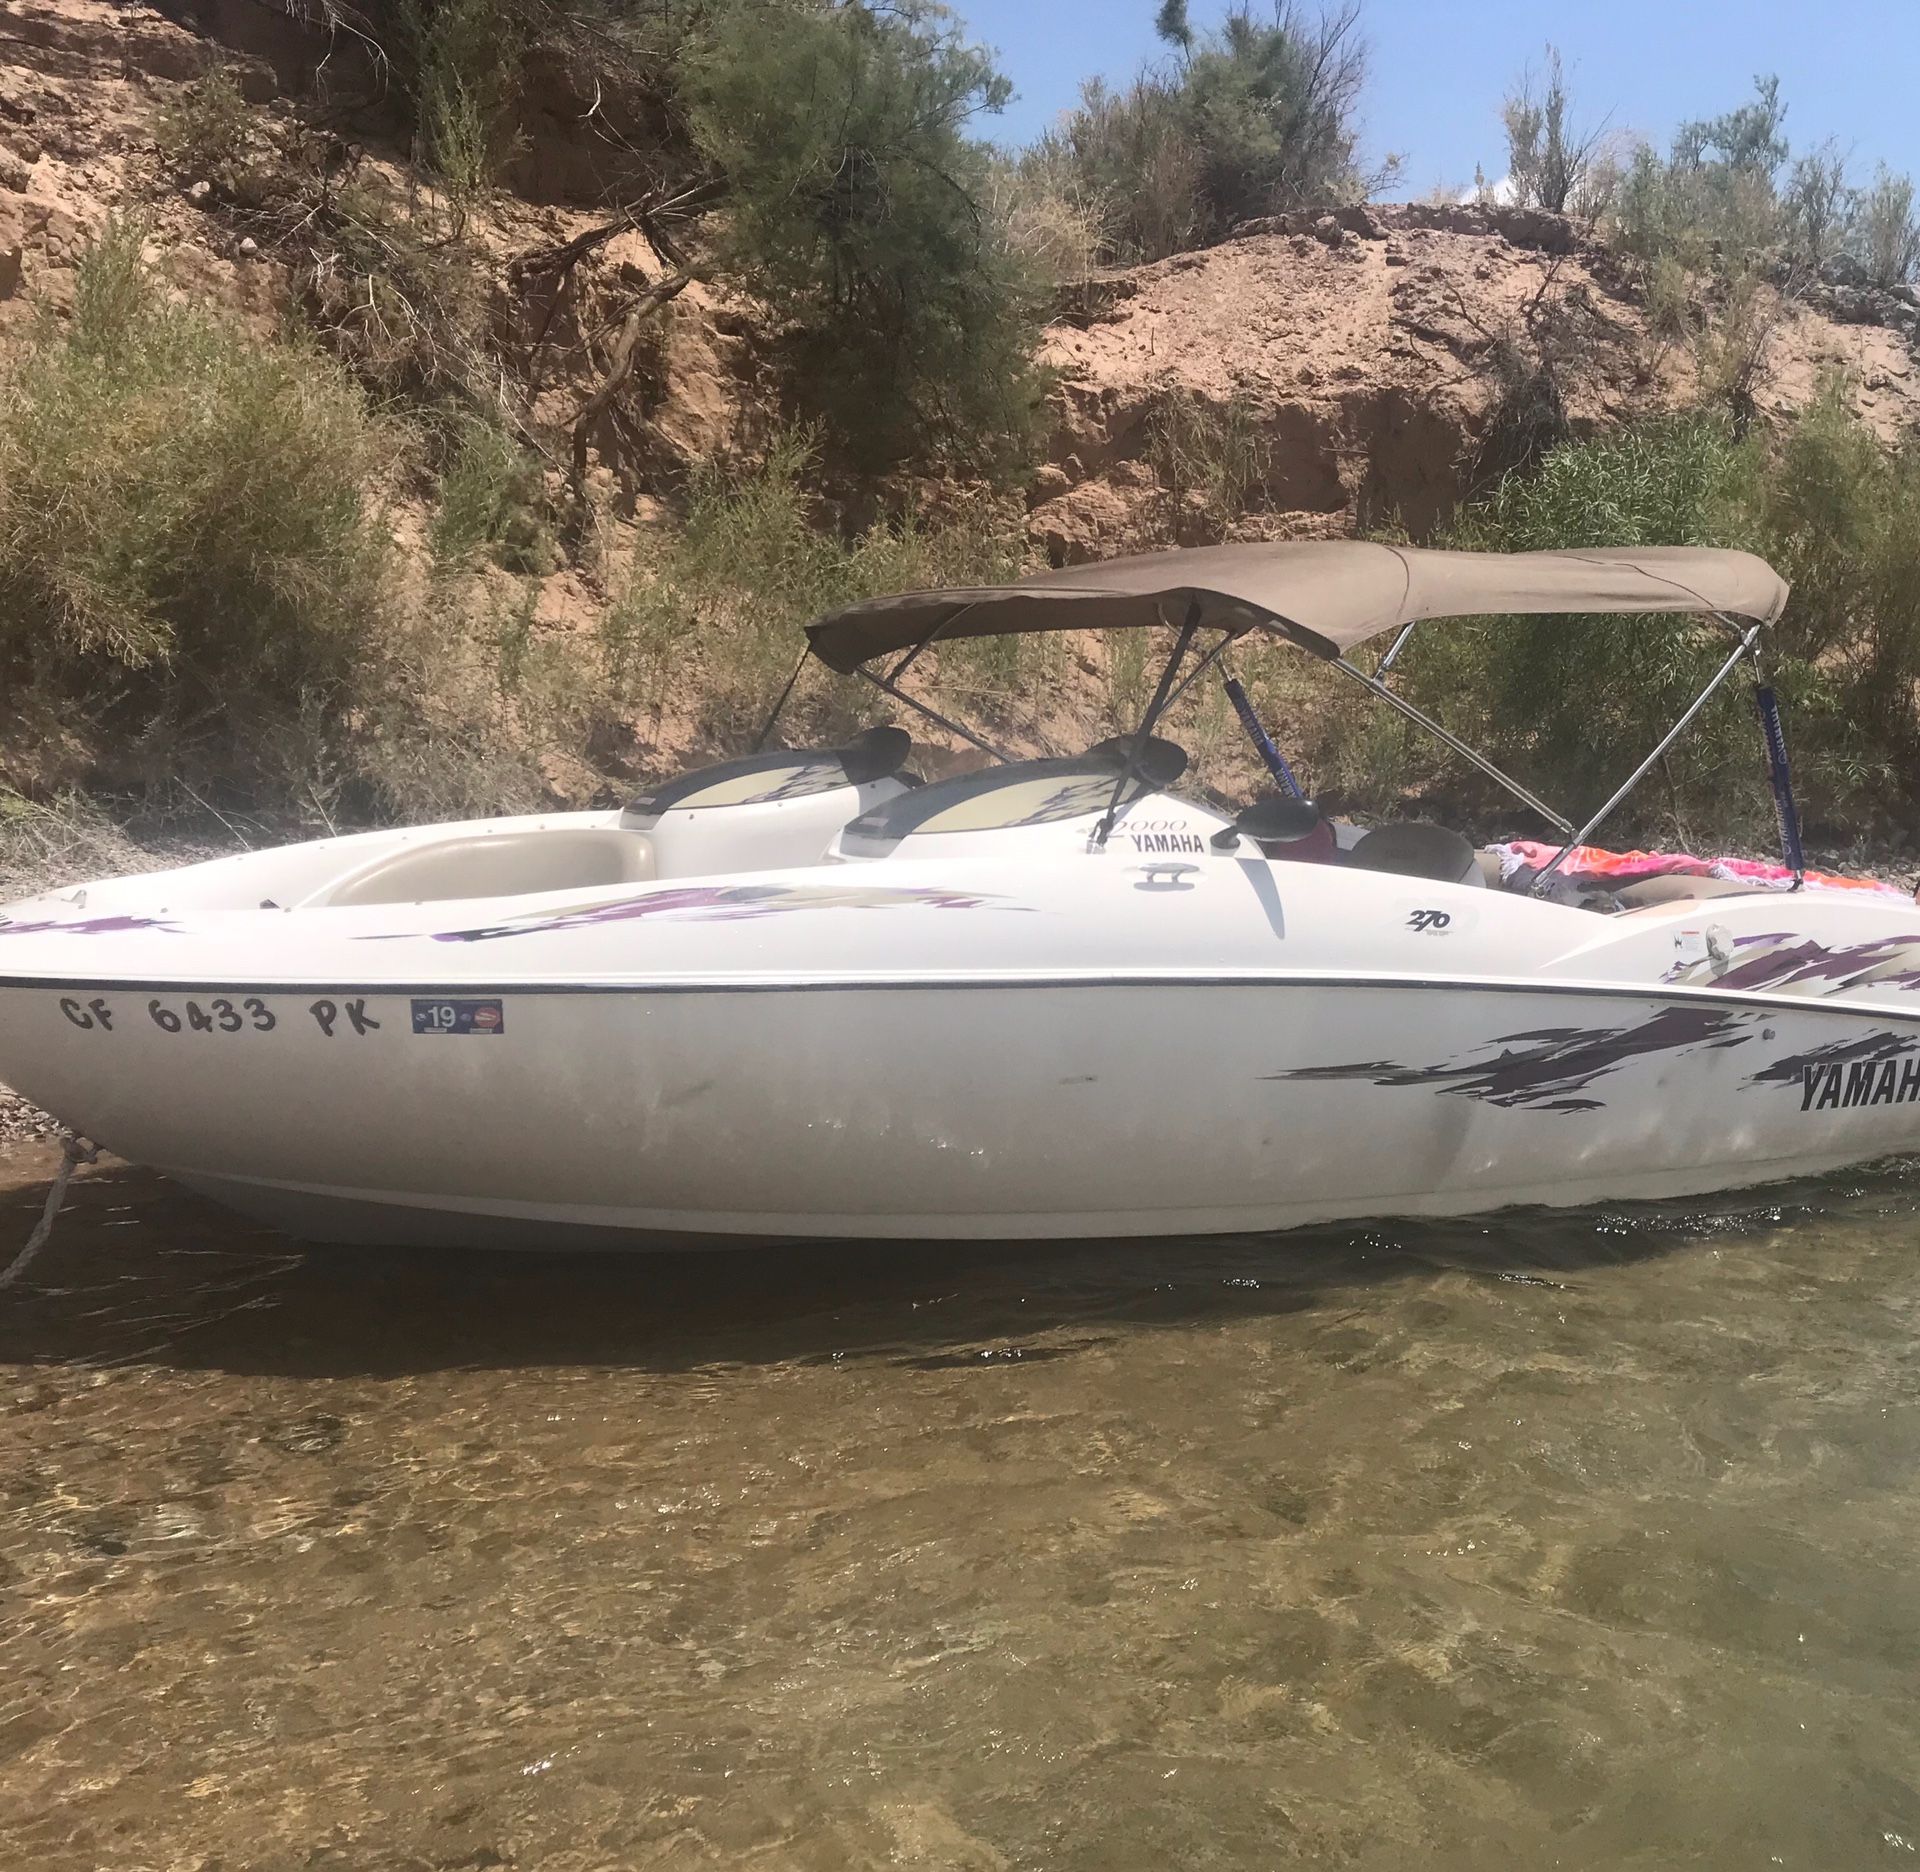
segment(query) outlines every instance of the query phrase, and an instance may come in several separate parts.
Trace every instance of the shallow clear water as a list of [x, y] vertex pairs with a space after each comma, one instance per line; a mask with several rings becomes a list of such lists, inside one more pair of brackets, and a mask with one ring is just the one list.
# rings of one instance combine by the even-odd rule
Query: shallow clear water
[[[0, 1298], [0, 1865], [66, 1868], [1160, 1867], [1903, 1867], [1920, 1847], [1920, 1170], [1700, 1205], [1320, 1232], [1290, 1238], [961, 1253], [945, 1249], [552, 1260], [299, 1254], [142, 1173], [119, 1169], [82, 1180], [30, 1287]], [[44, 1192], [44, 1155], [0, 1190], [0, 1254], [24, 1236]]]

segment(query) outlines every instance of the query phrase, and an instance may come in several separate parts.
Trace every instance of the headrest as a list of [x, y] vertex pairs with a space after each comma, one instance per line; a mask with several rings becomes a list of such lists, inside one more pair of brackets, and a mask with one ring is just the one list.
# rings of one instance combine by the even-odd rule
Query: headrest
[[1240, 812], [1233, 823], [1212, 835], [1212, 849], [1225, 853], [1237, 850], [1243, 837], [1252, 838], [1264, 857], [1298, 862], [1331, 863], [1339, 861], [1338, 842], [1334, 828], [1313, 801], [1289, 795], [1273, 795], [1255, 802]]
[[913, 741], [907, 731], [897, 726], [880, 725], [869, 729], [834, 751], [849, 783], [860, 785], [895, 775], [911, 753]]
[[[1133, 770], [1152, 788], [1158, 790], [1172, 785], [1186, 770], [1189, 758], [1187, 752], [1176, 744], [1158, 737], [1149, 737], [1141, 749]], [[1098, 742], [1087, 750], [1086, 759], [1112, 766], [1117, 774], [1127, 764], [1136, 737], [1129, 735], [1117, 735]]]
[[1363, 835], [1348, 854], [1347, 862], [1354, 867], [1450, 883], [1483, 884], [1474, 848], [1464, 836], [1448, 828], [1426, 822], [1402, 822], [1379, 827]]

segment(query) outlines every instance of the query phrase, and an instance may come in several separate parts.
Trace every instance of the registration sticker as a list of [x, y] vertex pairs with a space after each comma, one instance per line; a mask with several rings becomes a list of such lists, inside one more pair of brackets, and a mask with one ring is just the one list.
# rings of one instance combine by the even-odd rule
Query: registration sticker
[[420, 1035], [498, 1034], [504, 1031], [504, 1014], [502, 1001], [498, 999], [414, 999], [411, 1004], [413, 1034]]

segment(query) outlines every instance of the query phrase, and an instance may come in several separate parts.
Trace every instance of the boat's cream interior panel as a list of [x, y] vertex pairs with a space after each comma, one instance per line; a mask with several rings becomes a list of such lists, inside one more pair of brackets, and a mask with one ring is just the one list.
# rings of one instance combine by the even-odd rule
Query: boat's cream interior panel
[[345, 907], [505, 896], [647, 881], [656, 875], [652, 845], [647, 836], [618, 827], [556, 827], [538, 830], [474, 834], [404, 848], [382, 856], [317, 895], [307, 907]]

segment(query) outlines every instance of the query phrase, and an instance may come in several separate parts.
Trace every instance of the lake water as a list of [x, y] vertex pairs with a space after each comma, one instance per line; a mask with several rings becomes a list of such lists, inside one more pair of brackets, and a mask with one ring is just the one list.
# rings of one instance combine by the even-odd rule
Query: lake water
[[[138, 1171], [84, 1177], [30, 1286], [0, 1297], [0, 1867], [276, 1872], [454, 1868], [1060, 1868], [1920, 1868], [1920, 1168], [1703, 1204], [1271, 1238], [970, 1253], [941, 1249], [584, 1260], [303, 1255]], [[52, 1158], [42, 1151], [0, 1176], [0, 1255], [25, 1237]]]

